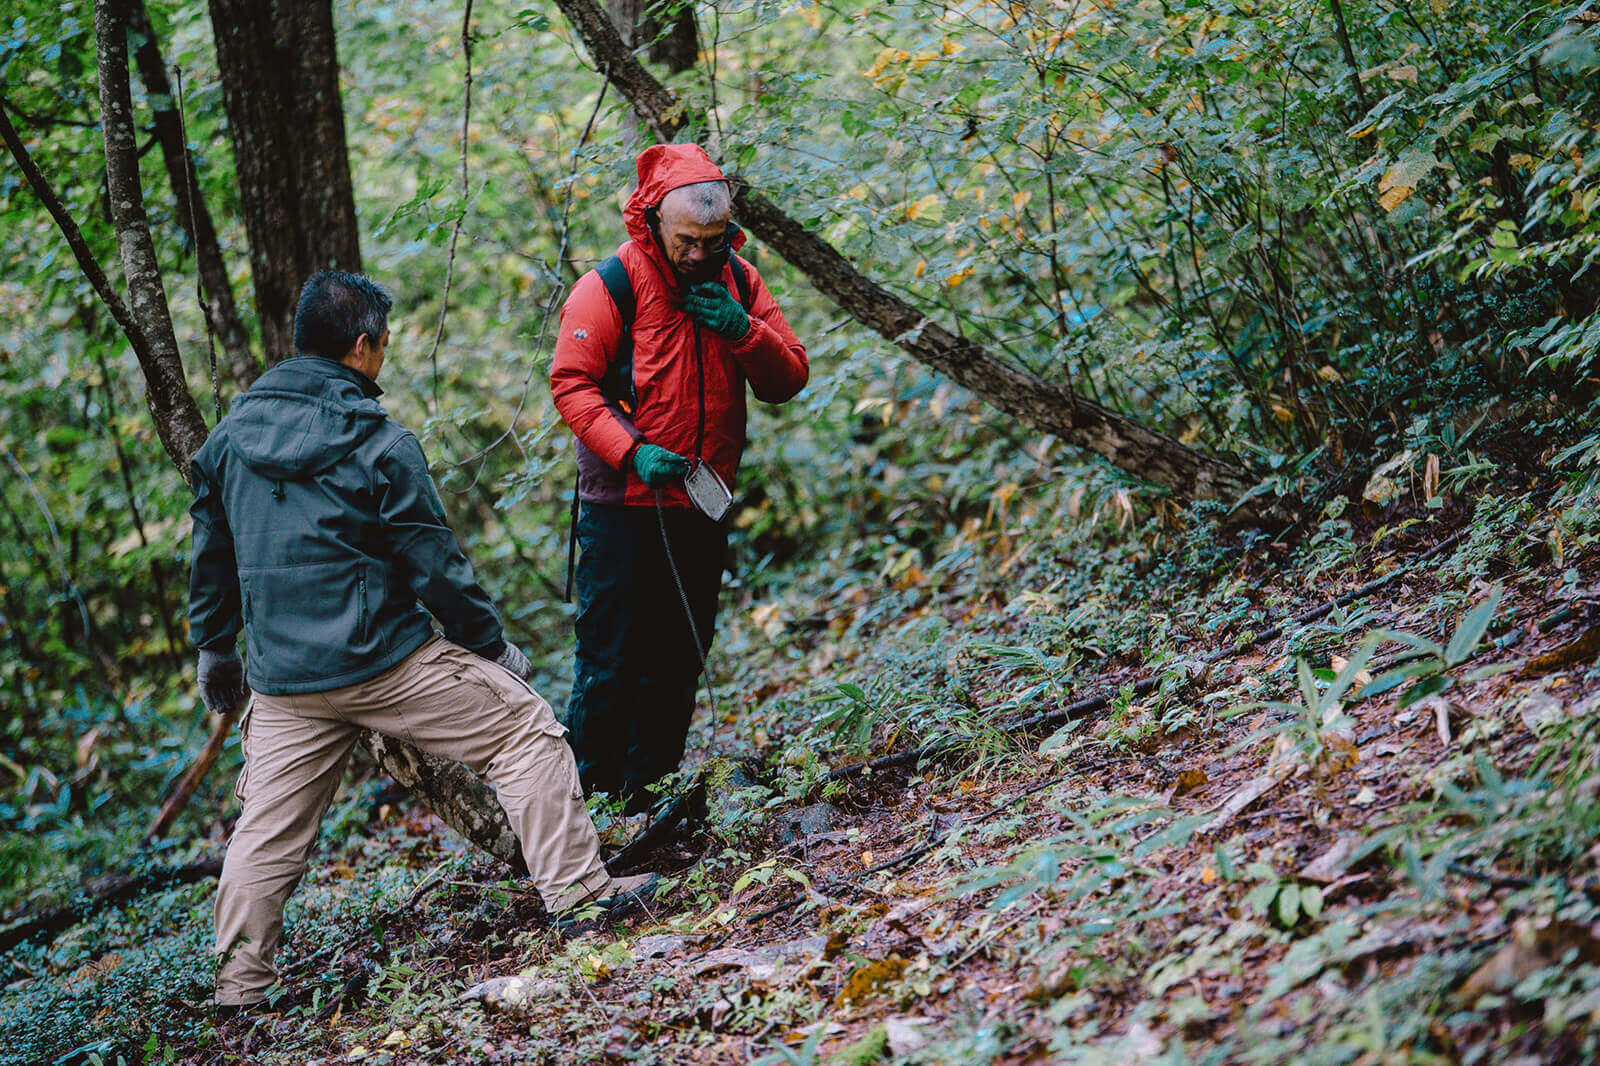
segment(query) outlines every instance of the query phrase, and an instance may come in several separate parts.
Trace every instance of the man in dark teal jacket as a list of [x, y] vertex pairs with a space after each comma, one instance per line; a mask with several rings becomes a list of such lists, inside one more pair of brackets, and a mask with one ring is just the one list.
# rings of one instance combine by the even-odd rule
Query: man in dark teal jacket
[[[200, 650], [200, 689], [208, 709], [229, 712], [254, 691], [242, 728], [245, 767], [238, 786], [243, 810], [229, 846], [216, 901], [219, 1006], [231, 1011], [259, 1005], [276, 975], [271, 963], [281, 933], [283, 904], [302, 874], [322, 816], [363, 727], [399, 737], [488, 774], [519, 838], [531, 880], [552, 912], [602, 896], [625, 902], [637, 883], [618, 884], [605, 872], [564, 729], [528, 683], [529, 661], [502, 633], [500, 621], [449, 527], [418, 439], [386, 416], [375, 380], [384, 359], [390, 297], [364, 276], [330, 270], [311, 277], [302, 290], [295, 323], [296, 356], [270, 369], [235, 404], [191, 462], [194, 528], [189, 635]], [[247, 640], [245, 664], [234, 649], [241, 627]]]

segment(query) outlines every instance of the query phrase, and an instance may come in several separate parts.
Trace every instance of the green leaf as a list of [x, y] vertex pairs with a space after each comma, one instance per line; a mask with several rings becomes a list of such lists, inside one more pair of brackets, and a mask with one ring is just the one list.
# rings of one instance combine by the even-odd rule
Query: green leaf
[[1405, 691], [1397, 702], [1397, 706], [1402, 709], [1420, 700], [1444, 690], [1452, 684], [1451, 679], [1441, 675], [1436, 675], [1422, 680]]
[[1322, 916], [1324, 904], [1323, 891], [1320, 887], [1309, 886], [1301, 888], [1300, 907], [1311, 921], [1316, 921]]
[[1412, 679], [1439, 673], [1443, 668], [1443, 663], [1436, 659], [1414, 661], [1394, 668], [1380, 675], [1359, 690], [1356, 695], [1358, 699], [1366, 699], [1389, 691]]
[[1283, 886], [1277, 897], [1277, 913], [1280, 923], [1286, 928], [1292, 927], [1296, 922], [1299, 915], [1301, 890], [1299, 884], [1289, 883]]
[[1457, 665], [1470, 657], [1490, 625], [1503, 594], [1503, 587], [1497, 585], [1486, 599], [1465, 617], [1453, 635], [1443, 656], [1450, 665]]

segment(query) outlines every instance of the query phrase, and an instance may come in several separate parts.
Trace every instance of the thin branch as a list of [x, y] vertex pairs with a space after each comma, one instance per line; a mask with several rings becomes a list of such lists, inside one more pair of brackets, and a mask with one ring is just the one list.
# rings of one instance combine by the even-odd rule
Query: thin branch
[[447, 269], [439, 316], [428, 359], [431, 368], [432, 408], [436, 414], [439, 404], [439, 387], [437, 354], [446, 323], [458, 240], [466, 213], [469, 188], [469, 176], [467, 152], [470, 125], [472, 84], [471, 27], [473, 0], [466, 0], [460, 37], [465, 61], [464, 93], [460, 143], [460, 165], [461, 199], [452, 228], [447, 259]]
[[[556, 281], [543, 310], [539, 333], [533, 351], [537, 352], [542, 349], [549, 323], [557, 302], [567, 290], [561, 280], [560, 267], [565, 262], [570, 232], [569, 218], [573, 197], [574, 181], [581, 149], [589, 140], [611, 83], [608, 74], [604, 79], [594, 107], [573, 151], [563, 206], [559, 240], [554, 266], [545, 268]], [[459, 466], [486, 459], [488, 454], [510, 436], [522, 451], [520, 442], [515, 435], [516, 423], [524, 407], [538, 365], [532, 359], [515, 408], [504, 431], [477, 452], [450, 465]], [[480, 461], [470, 487], [483, 475], [484, 463]], [[609, 63], [604, 70], [609, 71]]]
[[148, 349], [148, 342], [120, 296], [113, 289], [105, 272], [67, 209], [37, 167], [11, 122], [4, 106], [0, 106], [0, 136], [30, 185], [57, 225], [85, 276], [136, 352]]

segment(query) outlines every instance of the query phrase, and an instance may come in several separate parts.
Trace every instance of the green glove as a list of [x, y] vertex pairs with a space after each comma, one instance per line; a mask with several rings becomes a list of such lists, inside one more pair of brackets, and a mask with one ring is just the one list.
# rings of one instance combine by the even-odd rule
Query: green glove
[[725, 286], [714, 283], [701, 283], [691, 288], [685, 300], [686, 311], [695, 321], [731, 340], [741, 340], [749, 331], [749, 317]]
[[663, 487], [684, 477], [688, 470], [688, 461], [683, 457], [657, 445], [643, 444], [634, 453], [633, 465], [642, 480], [652, 488]]

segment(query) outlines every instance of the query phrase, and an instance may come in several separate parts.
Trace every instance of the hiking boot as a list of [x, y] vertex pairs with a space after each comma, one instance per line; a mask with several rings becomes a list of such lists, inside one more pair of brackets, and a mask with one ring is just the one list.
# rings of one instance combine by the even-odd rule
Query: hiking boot
[[568, 906], [552, 916], [551, 926], [563, 935], [572, 936], [598, 930], [640, 913], [647, 913], [662, 880], [660, 874], [645, 874], [630, 877], [612, 878], [608, 895]]
[[268, 1012], [267, 1001], [263, 999], [248, 1003], [234, 1004], [213, 1003], [213, 1015], [216, 1021], [221, 1022], [241, 1019], [250, 1020], [260, 1015]]

